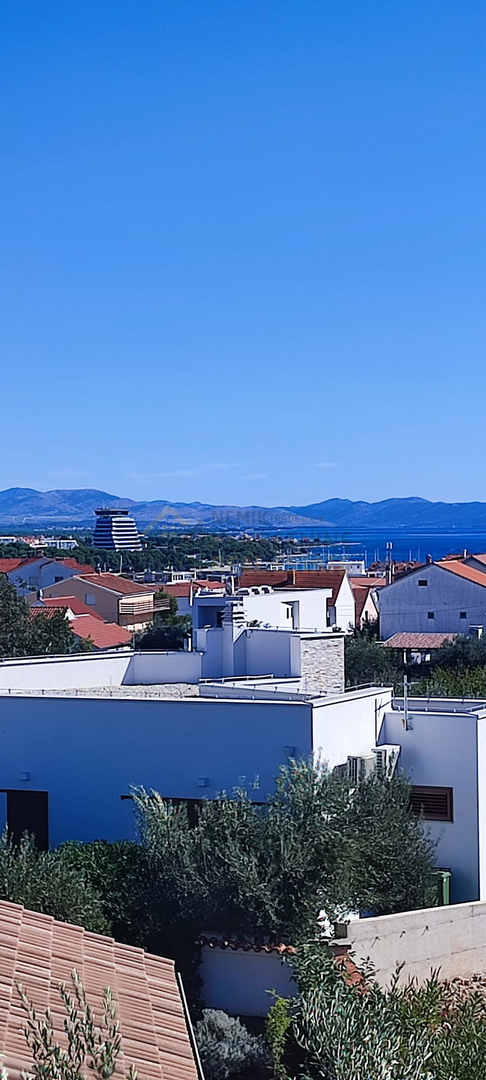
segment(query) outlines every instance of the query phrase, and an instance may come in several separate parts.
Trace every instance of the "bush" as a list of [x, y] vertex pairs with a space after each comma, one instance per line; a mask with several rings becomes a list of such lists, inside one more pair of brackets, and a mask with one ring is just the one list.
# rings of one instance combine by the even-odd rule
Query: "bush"
[[486, 1000], [483, 994], [462, 988], [462, 995], [456, 995], [434, 976], [421, 985], [398, 985], [398, 971], [390, 986], [384, 989], [377, 985], [371, 964], [364, 967], [361, 981], [350, 983], [345, 968], [340, 968], [321, 946], [310, 944], [301, 949], [293, 964], [298, 979], [299, 993], [292, 1006], [293, 1034], [302, 1052], [302, 1080], [483, 1080], [486, 1072]]
[[23, 905], [29, 909], [51, 915], [57, 920], [83, 926], [88, 930], [99, 933], [110, 933], [110, 926], [103, 912], [100, 896], [84, 874], [71, 865], [61, 849], [44, 852], [36, 850], [32, 838], [25, 835], [16, 847], [5, 832], [0, 839], [0, 899]]
[[263, 1039], [250, 1034], [237, 1018], [231, 1017], [223, 1011], [207, 1009], [203, 1011], [203, 1018], [196, 1025], [195, 1034], [206, 1080], [232, 1080], [238, 1078], [256, 1080], [259, 1075], [266, 1075], [266, 1067], [269, 1063], [270, 1058]]

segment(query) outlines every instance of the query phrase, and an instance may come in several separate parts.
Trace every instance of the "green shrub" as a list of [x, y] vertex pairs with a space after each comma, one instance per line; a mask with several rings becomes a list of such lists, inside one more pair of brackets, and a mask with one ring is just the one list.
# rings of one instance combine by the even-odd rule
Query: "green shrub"
[[110, 933], [110, 925], [104, 914], [99, 894], [82, 871], [71, 865], [61, 849], [43, 852], [36, 849], [32, 838], [25, 835], [17, 847], [5, 833], [0, 838], [0, 899], [23, 905], [29, 909], [50, 915], [60, 921], [73, 923], [98, 933]]
[[263, 1039], [250, 1034], [240, 1021], [222, 1011], [208, 1009], [203, 1011], [203, 1018], [196, 1024], [195, 1033], [206, 1080], [232, 1080], [238, 1078], [256, 1080], [261, 1075], [267, 1075], [266, 1067], [269, 1063], [270, 1057]]

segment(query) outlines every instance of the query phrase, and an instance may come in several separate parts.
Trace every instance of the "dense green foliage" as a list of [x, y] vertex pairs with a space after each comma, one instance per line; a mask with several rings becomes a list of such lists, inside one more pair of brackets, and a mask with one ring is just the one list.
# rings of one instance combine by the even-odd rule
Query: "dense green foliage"
[[[295, 545], [278, 537], [254, 539], [233, 537], [229, 535], [168, 532], [154, 532], [142, 537], [143, 550], [139, 552], [123, 552], [122, 569], [140, 572], [149, 569], [158, 571], [169, 570], [186, 571], [215, 564], [237, 564], [248, 561], [253, 562], [257, 559], [272, 559], [278, 554], [295, 549]], [[91, 537], [85, 537], [71, 554], [79, 561], [116, 570], [120, 569], [120, 553], [91, 547]], [[47, 553], [60, 555], [59, 551], [46, 549]]]
[[417, 664], [404, 662], [402, 651], [385, 648], [379, 643], [372, 630], [357, 630], [345, 640], [345, 674], [347, 687], [372, 683], [391, 686], [399, 693], [403, 692], [403, 679], [407, 676], [410, 694], [418, 696], [473, 697], [486, 697], [486, 642], [484, 638], [479, 639], [467, 636], [458, 636], [455, 640], [446, 642], [441, 648], [432, 652], [430, 662]]
[[266, 806], [254, 805], [243, 792], [202, 803], [196, 823], [190, 823], [185, 805], [177, 806], [141, 789], [136, 794], [141, 843], [67, 843], [62, 850], [69, 864], [87, 878], [102, 900], [103, 914], [118, 939], [177, 959], [193, 1001], [197, 995], [197, 953], [194, 946], [206, 926], [230, 935], [264, 936], [295, 942], [314, 936], [322, 910], [333, 920], [349, 909], [372, 909], [380, 913], [423, 906], [435, 901], [436, 889], [432, 866], [434, 852], [417, 819], [409, 811], [409, 786], [401, 777], [388, 781], [373, 776], [353, 790], [346, 779], [305, 763], [293, 763], [283, 769]]
[[265, 1080], [269, 1078], [268, 1067], [270, 1056], [262, 1036], [251, 1035], [238, 1018], [232, 1017], [220, 1010], [206, 1009], [194, 1029], [204, 1072], [205, 1080]]
[[109, 925], [103, 913], [101, 899], [84, 869], [75, 867], [62, 848], [46, 852], [37, 851], [29, 837], [23, 838], [19, 846], [15, 846], [5, 833], [0, 839], [0, 899], [23, 905], [29, 909], [51, 915], [57, 919], [80, 925], [95, 932], [104, 933], [109, 932]]
[[137, 635], [135, 640], [136, 648], [144, 650], [184, 650], [187, 641], [192, 636], [192, 620], [190, 616], [181, 616], [177, 614], [178, 607], [176, 598], [160, 590], [157, 595], [169, 600], [169, 608], [156, 613], [153, 626], [148, 630]]
[[290, 1008], [293, 1037], [300, 1051], [300, 1080], [483, 1080], [486, 1072], [486, 997], [476, 992], [466, 992], [460, 997], [433, 977], [420, 987], [413, 985], [400, 986], [396, 978], [386, 990], [379, 988], [370, 965], [363, 972], [363, 982], [351, 984], [343, 972], [318, 944], [301, 947], [294, 965], [300, 991]]
[[41, 615], [32, 618], [29, 606], [24, 598], [19, 596], [15, 588], [4, 576], [0, 574], [0, 656], [27, 656], [53, 654], [63, 654], [76, 651], [76, 640], [62, 611], [56, 611], [48, 618]]

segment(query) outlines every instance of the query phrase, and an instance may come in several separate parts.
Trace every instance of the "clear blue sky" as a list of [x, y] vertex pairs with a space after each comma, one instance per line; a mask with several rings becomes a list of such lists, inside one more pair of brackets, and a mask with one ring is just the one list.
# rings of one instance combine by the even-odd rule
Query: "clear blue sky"
[[0, 123], [2, 434], [0, 487], [100, 487], [123, 497], [298, 505], [331, 497], [374, 499], [415, 494], [445, 500], [486, 499], [482, 465], [485, 415], [486, 180], [486, 6], [478, 0], [369, 0], [115, 0], [5, 0], [1, 13]]

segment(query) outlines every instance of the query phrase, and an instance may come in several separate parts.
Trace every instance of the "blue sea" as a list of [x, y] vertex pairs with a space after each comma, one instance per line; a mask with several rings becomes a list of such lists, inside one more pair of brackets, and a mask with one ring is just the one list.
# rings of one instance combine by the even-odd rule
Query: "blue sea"
[[451, 553], [461, 554], [465, 549], [469, 552], [486, 552], [486, 529], [464, 533], [454, 530], [445, 532], [433, 531], [407, 531], [403, 529], [346, 529], [341, 531], [315, 528], [311, 528], [291, 530], [288, 535], [302, 540], [321, 541], [310, 545], [314, 556], [332, 553], [337, 556], [344, 553], [365, 559], [367, 565], [375, 561], [385, 560], [387, 556], [387, 544], [391, 544], [392, 557], [394, 561], [425, 561], [428, 554], [436, 561]]

